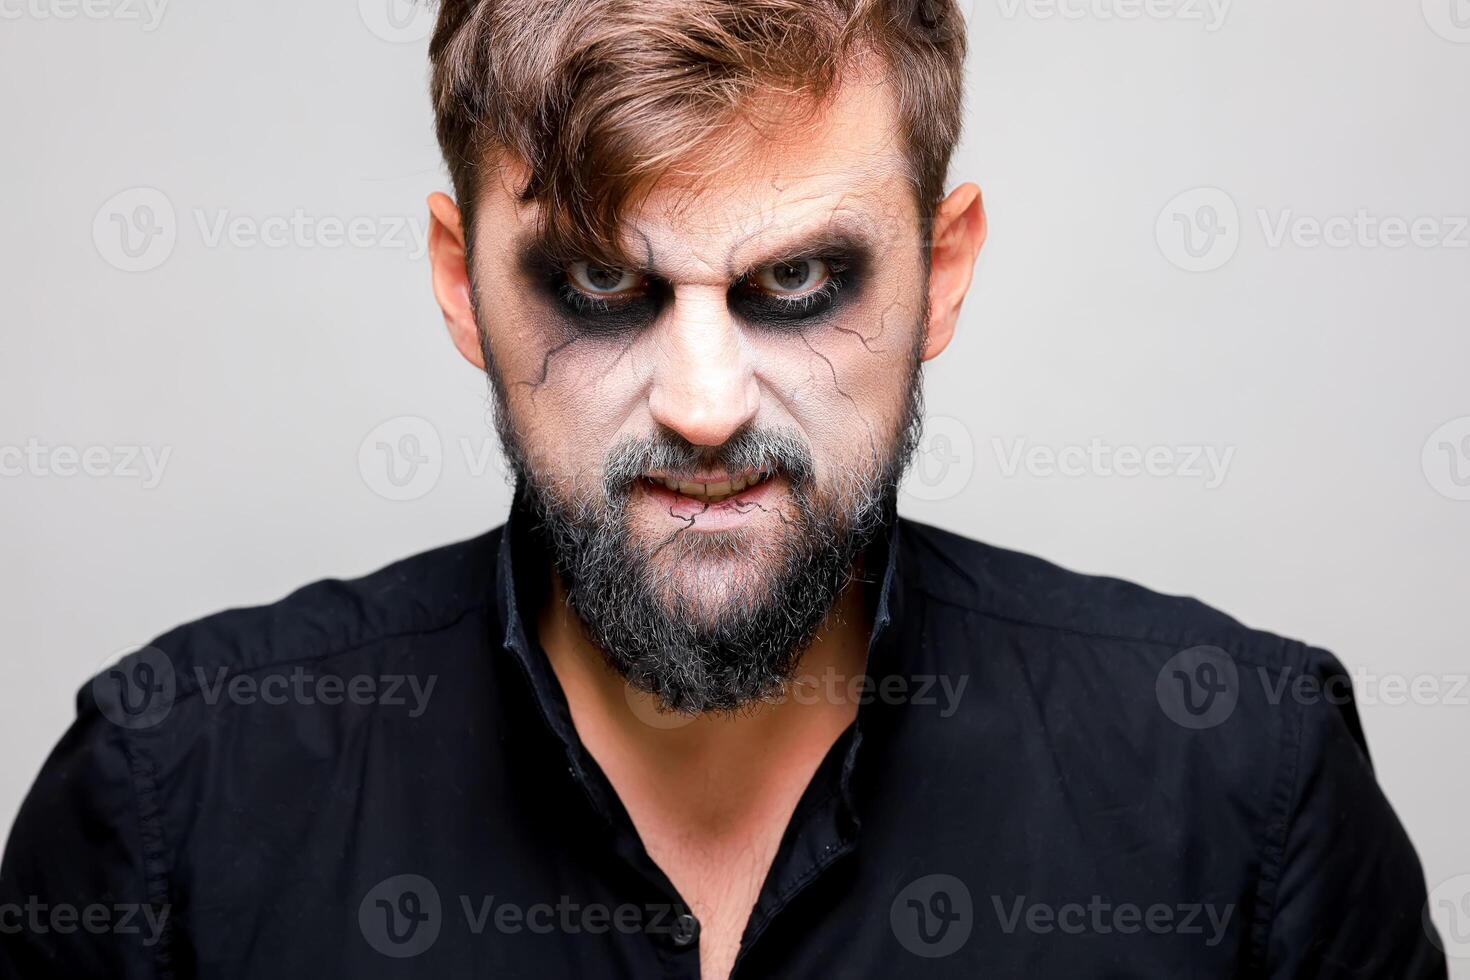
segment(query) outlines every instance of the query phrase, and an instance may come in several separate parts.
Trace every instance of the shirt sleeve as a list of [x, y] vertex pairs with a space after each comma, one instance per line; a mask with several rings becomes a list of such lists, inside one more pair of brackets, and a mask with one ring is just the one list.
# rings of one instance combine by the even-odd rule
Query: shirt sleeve
[[138, 980], [168, 975], [158, 968], [166, 946], [168, 909], [166, 893], [150, 886], [145, 865], [142, 809], [135, 789], [140, 772], [131, 764], [127, 731], [103, 716], [85, 688], [78, 700], [79, 716], [49, 757], [24, 802], [9, 837], [0, 869], [0, 978], [32, 980], [103, 978]]
[[1417, 853], [1375, 779], [1349, 678], [1336, 658], [1324, 651], [1308, 648], [1304, 675], [1316, 681], [1286, 688], [1284, 696], [1298, 712], [1292, 797], [1278, 854], [1274, 912], [1269, 921], [1267, 948], [1268, 977], [1282, 979], [1302, 977], [1424, 979], [1446, 977], [1445, 958], [1423, 916], [1427, 890]]

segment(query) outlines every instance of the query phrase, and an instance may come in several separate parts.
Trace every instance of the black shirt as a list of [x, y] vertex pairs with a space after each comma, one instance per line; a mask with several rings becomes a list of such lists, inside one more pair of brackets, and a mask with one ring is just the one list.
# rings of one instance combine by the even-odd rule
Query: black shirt
[[[1119, 580], [1091, 577], [903, 520], [874, 547], [874, 631], [858, 717], [831, 748], [799, 802], [747, 924], [734, 977], [1034, 978], [1445, 977], [1444, 961], [1422, 916], [1426, 893], [1417, 857], [1375, 780], [1342, 666], [1327, 652], [1245, 627], [1192, 599], [1163, 596]], [[41, 978], [503, 978], [697, 977], [699, 925], [643, 847], [625, 809], [573, 728], [566, 702], [533, 629], [545, 558], [517, 513], [506, 528], [402, 561], [356, 581], [319, 581], [268, 607], [230, 610], [169, 632], [81, 690], [76, 721], [45, 765], [15, 824], [0, 872], [0, 976]]]

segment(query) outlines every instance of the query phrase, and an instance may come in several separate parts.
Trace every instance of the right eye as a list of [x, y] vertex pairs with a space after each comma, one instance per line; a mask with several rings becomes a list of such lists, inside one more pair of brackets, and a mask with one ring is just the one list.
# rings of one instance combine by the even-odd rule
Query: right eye
[[568, 265], [566, 271], [569, 283], [576, 288], [592, 296], [602, 298], [616, 297], [637, 292], [636, 288], [641, 282], [642, 277], [628, 269], [599, 265], [587, 260], [579, 260]]

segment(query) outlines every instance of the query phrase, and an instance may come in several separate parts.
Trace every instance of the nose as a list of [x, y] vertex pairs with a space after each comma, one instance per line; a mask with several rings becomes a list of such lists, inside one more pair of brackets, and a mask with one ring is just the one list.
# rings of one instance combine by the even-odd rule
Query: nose
[[760, 396], [752, 364], [738, 328], [726, 306], [723, 290], [675, 296], [669, 319], [660, 325], [660, 349], [648, 406], [655, 421], [697, 446], [719, 446], [755, 416]]

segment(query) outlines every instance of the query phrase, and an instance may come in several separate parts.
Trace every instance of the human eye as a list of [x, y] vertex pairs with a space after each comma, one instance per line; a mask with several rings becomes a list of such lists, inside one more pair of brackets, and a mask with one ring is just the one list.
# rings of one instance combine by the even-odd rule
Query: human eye
[[579, 260], [569, 264], [566, 271], [568, 283], [577, 289], [595, 298], [620, 297], [633, 294], [642, 283], [642, 277], [631, 270], [613, 266], [600, 265], [588, 260]]
[[820, 317], [832, 310], [848, 285], [852, 268], [849, 262], [837, 256], [809, 256], [776, 262], [748, 272], [736, 285], [732, 304], [740, 315], [751, 322], [784, 325]]
[[591, 332], [610, 332], [634, 327], [650, 321], [657, 310], [654, 284], [648, 277], [634, 270], [582, 258], [553, 269], [551, 273], [555, 295], [569, 315]]

